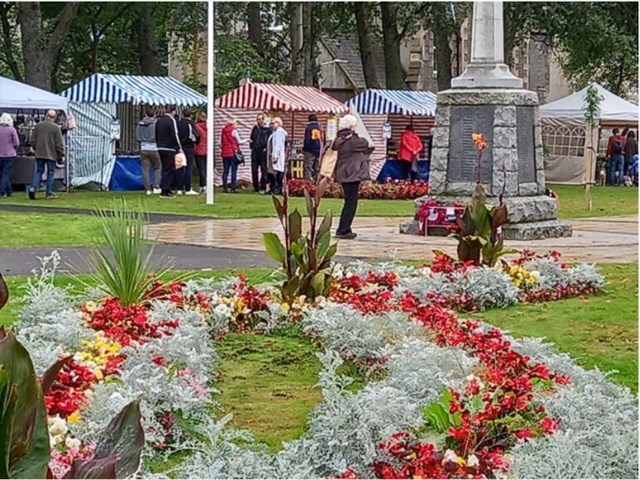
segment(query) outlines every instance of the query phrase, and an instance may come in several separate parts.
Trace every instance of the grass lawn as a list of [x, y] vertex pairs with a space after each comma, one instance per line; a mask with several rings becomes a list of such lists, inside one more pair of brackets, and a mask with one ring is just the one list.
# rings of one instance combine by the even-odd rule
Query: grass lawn
[[[205, 195], [190, 197], [183, 196], [170, 200], [162, 199], [157, 196], [148, 197], [142, 192], [104, 192], [74, 191], [68, 194], [61, 194], [59, 199], [52, 201], [39, 200], [30, 202], [25, 196], [19, 194], [4, 200], [0, 204], [36, 205], [46, 207], [59, 207], [92, 209], [97, 206], [101, 208], [110, 208], [112, 200], [124, 197], [132, 207], [140, 202], [145, 211], [152, 213], [162, 213], [205, 216], [221, 218], [254, 218], [276, 216], [270, 197], [253, 193], [223, 194], [216, 188], [215, 205], [210, 206], [205, 204]], [[565, 219], [604, 216], [638, 214], [638, 188], [598, 187], [593, 190], [593, 209], [590, 213], [585, 207], [583, 187], [577, 186], [550, 185], [560, 196], [559, 217]], [[415, 213], [414, 202], [410, 200], [359, 200], [358, 216], [412, 217]], [[342, 209], [342, 199], [323, 199], [321, 209], [331, 209], [335, 214]], [[304, 199], [294, 198], [291, 205], [304, 211]]]
[[77, 215], [50, 213], [19, 213], [0, 210], [0, 247], [16, 247], [73, 246], [99, 244], [105, 243], [100, 234], [100, 223], [98, 219], [88, 215]]

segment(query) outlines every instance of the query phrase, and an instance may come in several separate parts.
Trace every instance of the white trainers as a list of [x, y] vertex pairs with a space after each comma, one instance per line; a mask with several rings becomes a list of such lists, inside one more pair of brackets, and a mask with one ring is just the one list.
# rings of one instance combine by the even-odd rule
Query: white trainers
[[160, 195], [162, 192], [163, 191], [159, 188], [154, 188], [153, 190], [153, 194], [156, 195]]
[[203, 194], [201, 193], [206, 193], [206, 187], [200, 187], [199, 192], [199, 193]]
[[152, 191], [151, 190], [147, 190], [146, 192], [146, 196], [147, 194], [148, 196], [152, 195]]
[[190, 190], [186, 192], [185, 191], [185, 195], [191, 195], [189, 196], [198, 195], [200, 194], [196, 191], [192, 189]]
[[183, 195], [184, 192], [181, 190], [177, 190], [176, 193], [178, 195]]

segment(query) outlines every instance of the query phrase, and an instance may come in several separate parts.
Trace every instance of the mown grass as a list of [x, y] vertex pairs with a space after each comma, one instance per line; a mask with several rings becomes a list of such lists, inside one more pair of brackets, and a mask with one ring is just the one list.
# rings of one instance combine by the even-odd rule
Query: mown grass
[[[190, 197], [180, 196], [171, 200], [161, 199], [157, 196], [147, 196], [142, 192], [95, 192], [78, 190], [62, 195], [54, 201], [30, 201], [24, 196], [18, 194], [1, 202], [5, 204], [91, 209], [97, 207], [109, 209], [114, 199], [125, 198], [131, 206], [139, 201], [143, 209], [151, 213], [160, 213], [190, 215], [224, 218], [248, 218], [275, 217], [271, 197], [252, 193], [224, 194], [216, 188], [215, 205], [206, 205], [204, 195]], [[582, 186], [550, 185], [559, 195], [560, 199], [559, 217], [564, 219], [605, 216], [633, 215], [638, 213], [638, 188], [598, 187], [593, 189], [593, 211], [588, 211], [584, 199], [584, 190]], [[357, 215], [365, 217], [377, 216], [386, 217], [412, 217], [415, 212], [414, 202], [410, 200], [360, 200]], [[342, 207], [342, 199], [323, 199], [320, 210], [338, 212]], [[304, 211], [304, 199], [295, 197], [292, 201], [292, 206]]]
[[322, 399], [320, 389], [315, 387], [321, 365], [315, 354], [317, 350], [308, 339], [288, 336], [264, 336], [252, 334], [230, 334], [217, 344], [217, 351], [221, 358], [219, 381], [216, 386], [221, 392], [215, 398], [222, 403], [221, 415], [229, 413], [233, 414], [231, 426], [253, 432], [257, 440], [266, 443], [273, 452], [281, 449], [283, 441], [289, 441], [299, 437], [303, 433], [310, 412]]
[[29, 247], [97, 245], [106, 243], [100, 235], [100, 224], [98, 219], [90, 215], [78, 215], [51, 213], [19, 213], [0, 210], [0, 247]]

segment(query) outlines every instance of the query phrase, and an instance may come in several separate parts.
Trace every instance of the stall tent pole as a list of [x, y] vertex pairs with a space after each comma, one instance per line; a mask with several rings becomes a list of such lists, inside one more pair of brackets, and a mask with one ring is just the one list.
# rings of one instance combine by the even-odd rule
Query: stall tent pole
[[215, 30], [214, 25], [214, 8], [215, 2], [212, 0], [208, 0], [208, 36], [207, 75], [207, 128], [208, 132], [207, 153], [207, 165], [206, 172], [207, 180], [206, 205], [214, 205], [214, 169], [215, 165], [214, 156], [214, 93], [214, 70], [215, 66], [214, 57], [214, 34]]

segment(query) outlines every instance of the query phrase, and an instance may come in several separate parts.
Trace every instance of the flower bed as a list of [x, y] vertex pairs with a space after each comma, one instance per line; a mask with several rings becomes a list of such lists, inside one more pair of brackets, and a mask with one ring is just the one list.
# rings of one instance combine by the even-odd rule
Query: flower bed
[[[458, 263], [441, 254], [430, 268], [414, 268], [392, 264], [370, 265], [359, 263], [336, 270], [338, 280], [328, 298], [308, 304], [303, 297], [290, 305], [280, 303], [274, 289], [249, 286], [243, 277], [222, 282], [204, 281], [155, 285], [143, 306], [124, 308], [111, 298], [98, 301], [90, 293], [77, 309], [77, 300], [51, 284], [51, 270], [32, 280], [18, 327], [20, 341], [31, 351], [38, 374], [63, 355], [72, 355], [47, 400], [55, 477], [61, 477], [75, 458], [91, 457], [96, 434], [123, 405], [140, 396], [147, 444], [146, 455], [161, 458], [175, 451], [191, 451], [169, 474], [182, 478], [321, 478], [333, 477], [430, 478], [484, 477], [545, 478], [637, 478], [637, 408], [630, 392], [609, 382], [597, 371], [587, 372], [535, 340], [515, 341], [495, 328], [473, 321], [458, 319], [450, 307], [465, 311], [593, 292], [603, 287], [603, 279], [592, 266], [565, 266], [556, 252], [542, 257], [526, 251], [517, 259], [493, 269]], [[246, 433], [228, 428], [228, 417], [215, 419], [210, 414], [216, 410], [213, 383], [216, 377], [215, 341], [230, 330], [272, 332], [284, 322], [293, 323], [325, 347], [319, 381], [325, 399], [312, 413], [306, 433], [273, 456]], [[356, 360], [370, 375], [370, 380], [358, 393], [346, 390], [350, 380], [336, 372], [344, 360]]]
[[[407, 200], [419, 198], [428, 194], [428, 182], [420, 181], [394, 180], [384, 183], [371, 182], [361, 184], [359, 191], [359, 197], [363, 199]], [[312, 196], [315, 192], [317, 186], [312, 182], [308, 180], [298, 179], [292, 179], [288, 181], [289, 196], [299, 197], [303, 197], [305, 190], [309, 191]], [[331, 183], [324, 194], [323, 198], [343, 198], [343, 193], [341, 185], [337, 183]]]

